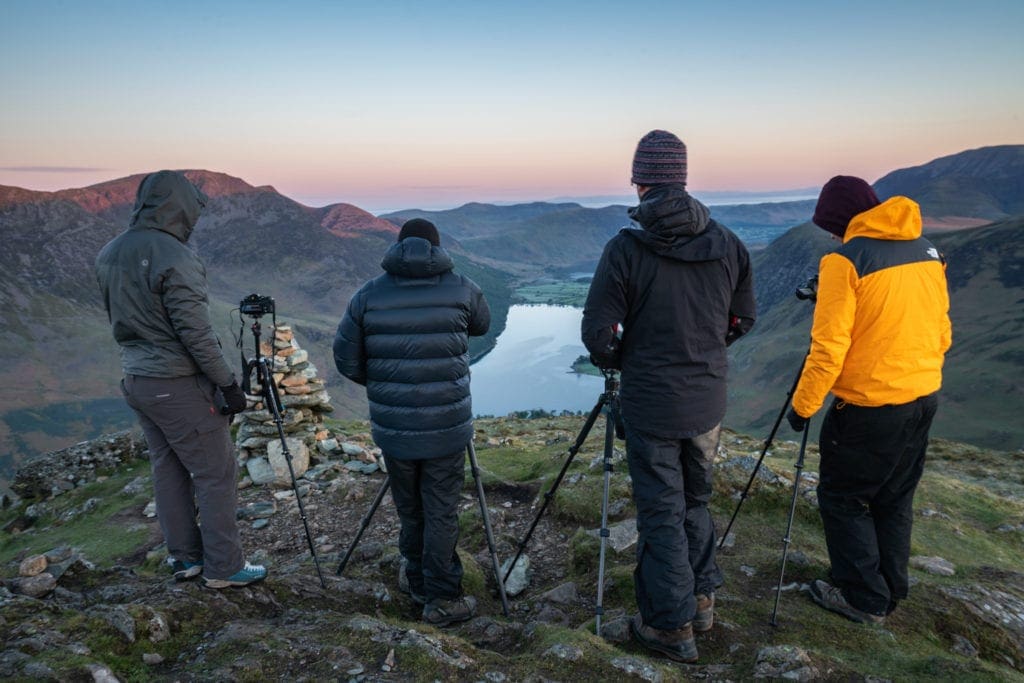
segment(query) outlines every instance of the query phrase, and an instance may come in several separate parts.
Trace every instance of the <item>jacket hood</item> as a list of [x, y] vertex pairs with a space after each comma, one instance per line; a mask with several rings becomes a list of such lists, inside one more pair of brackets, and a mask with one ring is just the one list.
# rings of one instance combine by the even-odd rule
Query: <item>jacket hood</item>
[[844, 243], [856, 237], [864, 237], [900, 241], [917, 239], [922, 233], [922, 222], [919, 204], [908, 198], [903, 196], [895, 196], [873, 208], [856, 215], [851, 219], [844, 236]]
[[629, 209], [628, 215], [641, 225], [642, 229], [625, 229], [620, 232], [644, 244], [647, 248], [659, 255], [683, 261], [704, 261], [721, 259], [725, 254], [727, 246], [725, 236], [714, 221], [710, 220], [708, 208], [687, 193], [681, 184], [671, 184], [653, 188], [644, 195], [638, 206]]
[[426, 239], [418, 237], [407, 237], [389, 248], [381, 263], [383, 269], [393, 275], [415, 278], [423, 278], [437, 276], [453, 269], [454, 263], [445, 249], [438, 246], [434, 246]]
[[182, 173], [174, 171], [159, 171], [145, 177], [139, 185], [129, 227], [133, 229], [157, 229], [171, 234], [183, 243], [187, 241], [200, 215], [208, 200], [207, 196], [192, 184]]
[[628, 214], [635, 221], [641, 225], [643, 229], [655, 235], [668, 239], [691, 236], [703, 232], [709, 220], [709, 209], [687, 193], [682, 184], [668, 184], [653, 188], [646, 193], [637, 206], [629, 209]]

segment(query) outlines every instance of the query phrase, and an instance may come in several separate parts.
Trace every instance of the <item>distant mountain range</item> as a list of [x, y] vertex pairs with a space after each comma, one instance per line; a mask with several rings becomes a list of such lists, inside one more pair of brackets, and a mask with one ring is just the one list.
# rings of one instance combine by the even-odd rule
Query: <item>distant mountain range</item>
[[[101, 246], [127, 226], [141, 174], [74, 190], [39, 192], [0, 186], [0, 232], [7, 248], [0, 250], [0, 474], [19, 456], [61, 447], [108, 429], [128, 427], [133, 421], [117, 390], [119, 361], [93, 275], [93, 261]], [[274, 297], [279, 319], [296, 327], [297, 337], [328, 384], [339, 416], [364, 416], [366, 404], [362, 389], [339, 377], [330, 358], [330, 340], [352, 293], [366, 280], [379, 274], [381, 257], [397, 236], [397, 227], [347, 203], [317, 208], [306, 207], [266, 187], [254, 187], [235, 177], [206, 171], [189, 171], [185, 174], [211, 198], [190, 241], [207, 265], [213, 320], [233, 366], [240, 366], [240, 352], [231, 348], [240, 328], [237, 315], [230, 315], [240, 299], [253, 292]], [[502, 328], [510, 294], [509, 277], [455, 251], [456, 265], [484, 287], [498, 320], [488, 338], [474, 342], [473, 353], [485, 353]], [[252, 355], [252, 338], [246, 327], [246, 350]]]
[[[592, 271], [607, 240], [629, 222], [624, 204], [592, 209], [572, 203], [533, 203], [505, 206], [470, 204], [447, 211], [403, 211], [376, 217], [349, 203], [311, 209], [267, 187], [255, 187], [224, 173], [189, 171], [188, 176], [212, 198], [191, 241], [208, 266], [213, 318], [227, 348], [239, 325], [229, 314], [243, 296], [254, 292], [275, 297], [281, 320], [292, 324], [329, 386], [340, 416], [364, 416], [364, 392], [336, 375], [329, 357], [330, 339], [351, 294], [362, 282], [380, 273], [379, 262], [403, 221], [416, 215], [436, 221], [461, 270], [480, 283], [490, 300], [495, 320], [490, 337], [473, 343], [473, 354], [484, 354], [504, 327], [512, 287], [528, 280]], [[126, 227], [140, 175], [82, 188], [49, 193], [0, 186], [0, 232], [6, 247], [0, 251], [0, 472], [24, 455], [61, 447], [132, 421], [117, 391], [118, 359], [92, 275], [93, 258], [103, 244]], [[944, 227], [1001, 221], [991, 228], [936, 236], [936, 242], [949, 253], [956, 339], [948, 370], [944, 409], [960, 423], [949, 435], [990, 445], [1018, 447], [1021, 405], [1020, 392], [1009, 378], [1019, 377], [1022, 366], [1020, 266], [1020, 219], [1006, 217], [1024, 213], [1024, 145], [976, 149], [886, 175], [875, 185], [880, 194], [903, 193], [920, 200], [931, 225]], [[808, 223], [814, 200], [712, 207], [712, 215], [742, 235], [763, 235], [763, 244], [786, 232], [754, 256], [761, 317], [750, 339], [736, 345], [731, 420], [744, 427], [762, 427], [783, 397], [805, 347], [811, 306], [792, 297], [793, 288], [815, 273], [819, 256], [832, 245], [825, 234]], [[237, 364], [238, 352], [229, 348], [228, 357]]]
[[967, 227], [1024, 214], [1024, 145], [1002, 145], [971, 150], [940, 158], [920, 166], [893, 171], [874, 183], [877, 194], [883, 200], [895, 195], [909, 196], [921, 204], [927, 227]]

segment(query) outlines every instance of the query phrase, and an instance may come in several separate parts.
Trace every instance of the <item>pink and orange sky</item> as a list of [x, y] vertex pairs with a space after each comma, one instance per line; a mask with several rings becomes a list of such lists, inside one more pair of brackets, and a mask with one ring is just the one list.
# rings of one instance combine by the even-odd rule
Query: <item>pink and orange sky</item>
[[629, 195], [629, 163], [637, 138], [654, 127], [672, 130], [688, 143], [691, 191], [815, 188], [837, 172], [860, 175], [871, 181], [892, 170], [967, 149], [995, 144], [1024, 143], [1024, 4], [1018, 0], [955, 2], [861, 2], [854, 5], [803, 2], [649, 3], [631, 8], [619, 2], [416, 3], [380, 2], [356, 8], [350, 3], [177, 2], [171, 5], [121, 2], [81, 3], [12, 0], [0, 6], [0, 183], [50, 191], [161, 168], [203, 168], [234, 174], [255, 185], [268, 184], [310, 206], [345, 201], [373, 210], [450, 207], [469, 201], [526, 201], [570, 196]]

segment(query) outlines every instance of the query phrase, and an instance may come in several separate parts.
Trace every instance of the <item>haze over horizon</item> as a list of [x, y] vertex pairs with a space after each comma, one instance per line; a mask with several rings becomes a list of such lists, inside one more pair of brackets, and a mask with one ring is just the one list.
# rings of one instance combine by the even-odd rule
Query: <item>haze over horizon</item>
[[673, 130], [688, 144], [692, 193], [777, 191], [818, 187], [836, 173], [859, 175], [872, 182], [891, 170], [916, 165], [969, 148], [1024, 142], [1024, 89], [1019, 87], [1024, 45], [1017, 34], [1024, 23], [1024, 3], [1008, 0], [884, 3], [870, 0], [848, 9], [788, 1], [687, 7], [677, 3], [651, 2], [638, 12], [612, 2], [528, 2], [501, 7], [454, 1], [439, 7], [385, 1], [368, 8], [318, 3], [179, 2], [173, 10], [115, 0], [98, 5], [14, 1], [0, 7], [0, 86], [6, 97], [0, 113], [0, 183], [45, 191], [76, 187], [161, 168], [200, 168], [228, 173], [315, 207], [345, 201], [375, 212], [403, 208], [444, 209], [472, 201], [504, 203], [558, 198], [629, 197], [629, 161], [638, 138], [653, 127]]

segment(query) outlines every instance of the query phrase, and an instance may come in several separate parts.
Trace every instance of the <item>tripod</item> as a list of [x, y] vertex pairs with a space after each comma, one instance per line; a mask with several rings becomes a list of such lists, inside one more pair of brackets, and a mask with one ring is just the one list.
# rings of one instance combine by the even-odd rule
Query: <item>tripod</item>
[[736, 507], [719, 543], [719, 550], [721, 550], [736, 519], [740, 509], [747, 497], [755, 478], [772, 443], [783, 418], [791, 402], [792, 397], [799, 382], [806, 360], [805, 356], [784, 401], [767, 438], [764, 443], [758, 460], [742, 493]]
[[250, 378], [252, 371], [256, 371], [257, 380], [264, 403], [272, 413], [282, 447], [282, 452], [286, 461], [308, 544], [322, 588], [326, 589], [326, 585], [312, 538], [299, 489], [292, 464], [292, 456], [288, 447], [283, 428], [282, 407], [270, 364], [266, 356], [261, 355], [260, 345], [261, 337], [260, 315], [249, 313], [254, 318], [251, 328], [255, 342], [255, 358], [246, 363], [242, 389], [248, 394], [252, 394]]
[[[777, 626], [777, 615], [791, 537], [791, 533], [802, 471], [804, 464], [807, 440], [810, 429], [810, 420], [808, 420], [803, 432], [798, 459], [795, 465], [796, 472], [792, 500], [790, 506], [786, 531], [783, 540], [783, 552], [781, 563], [780, 575], [773, 609], [770, 622], [771, 626]], [[768, 437], [765, 441], [758, 460], [742, 493], [726, 529], [719, 543], [719, 549], [722, 548], [735, 521], [740, 509], [748, 494], [754, 480], [772, 443], [801, 377], [806, 360], [805, 356], [776, 418]]]
[[[467, 445], [467, 451], [479, 501], [486, 537], [504, 614], [507, 618], [510, 613], [505, 587], [500, 575], [500, 567], [482, 483], [474, 446], [472, 438]], [[386, 477], [380, 488], [375, 496], [370, 508], [361, 520], [360, 526], [354, 539], [346, 551], [336, 571], [336, 575], [340, 576], [344, 570], [351, 556], [390, 486], [390, 477]]]
[[613, 468], [612, 460], [615, 425], [619, 411], [619, 402], [618, 398], [619, 382], [618, 371], [610, 369], [601, 369], [605, 379], [604, 391], [591, 411], [574, 443], [568, 450], [568, 457], [562, 467], [549, 490], [544, 495], [544, 500], [525, 536], [518, 546], [516, 554], [509, 566], [502, 584], [507, 581], [512, 571], [525, 549], [528, 542], [572, 462], [596, 421], [599, 414], [604, 412], [606, 421], [603, 464], [603, 491], [600, 536], [600, 546], [597, 599], [595, 611], [596, 619], [595, 629], [597, 634], [601, 634], [601, 618], [603, 614], [603, 600], [606, 542], [611, 533], [607, 527], [610, 479]]
[[783, 552], [781, 561], [780, 574], [773, 610], [771, 615], [770, 624], [774, 627], [778, 626], [776, 618], [781, 594], [788, 553], [800, 482], [804, 461], [807, 441], [810, 430], [810, 422], [809, 419], [804, 428], [798, 459], [794, 466], [796, 471], [792, 498], [790, 506], [786, 531], [783, 541]]

